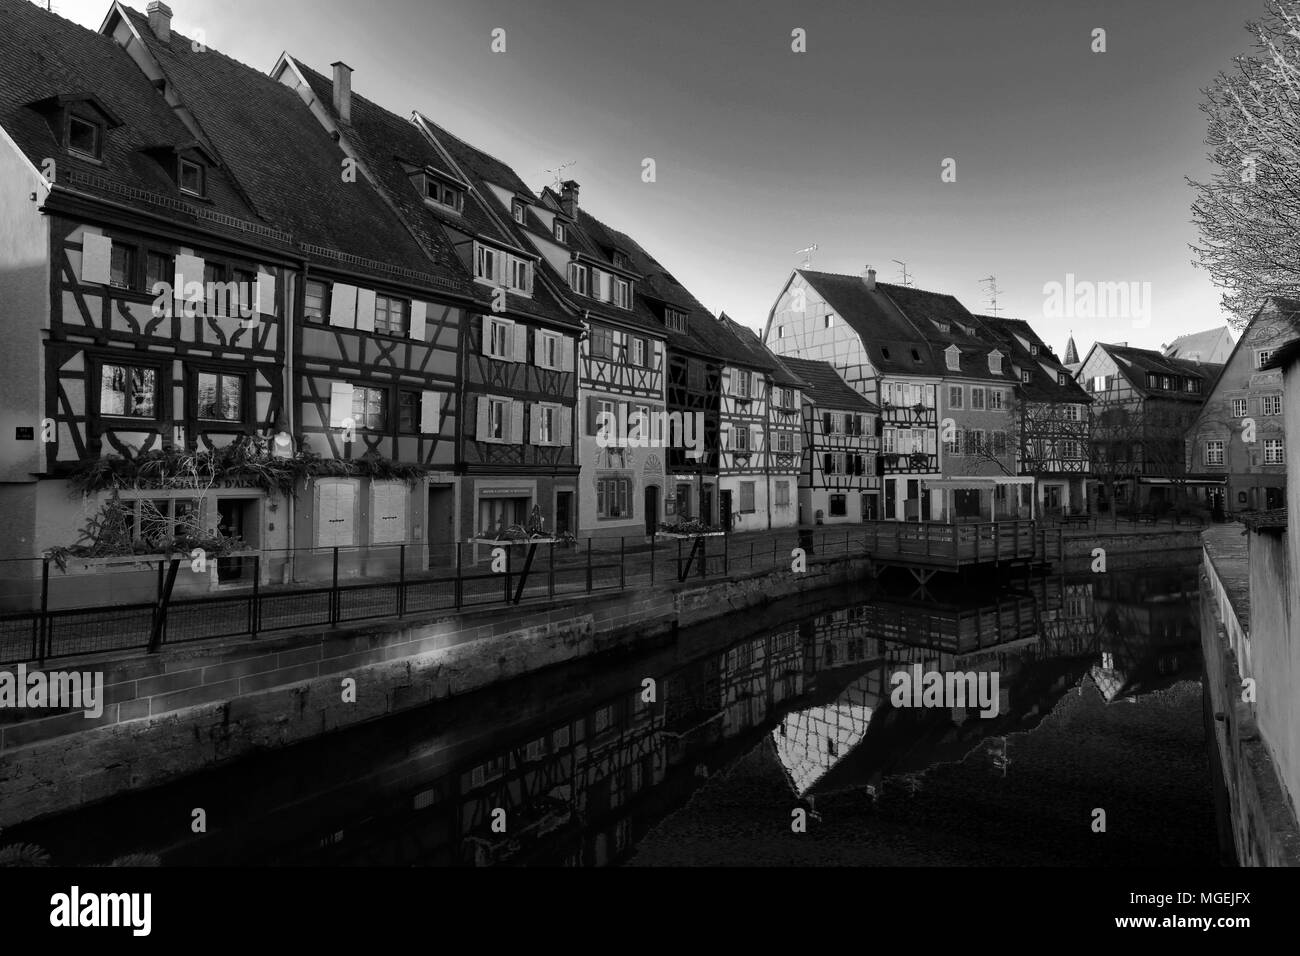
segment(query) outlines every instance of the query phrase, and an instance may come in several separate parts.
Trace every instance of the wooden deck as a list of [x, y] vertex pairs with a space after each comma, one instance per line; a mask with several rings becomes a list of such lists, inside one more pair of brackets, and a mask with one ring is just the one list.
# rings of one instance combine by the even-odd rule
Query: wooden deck
[[956, 571], [966, 567], [1007, 563], [1043, 563], [1061, 558], [1062, 538], [1059, 529], [1045, 528], [1030, 520], [1004, 520], [995, 522], [963, 523], [877, 521], [863, 523], [868, 555], [886, 565], [920, 568], [936, 571]]

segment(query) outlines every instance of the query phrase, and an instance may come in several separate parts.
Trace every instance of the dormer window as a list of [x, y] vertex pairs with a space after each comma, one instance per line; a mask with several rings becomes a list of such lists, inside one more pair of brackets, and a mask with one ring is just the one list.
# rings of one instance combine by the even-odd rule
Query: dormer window
[[1002, 374], [1002, 361], [1003, 357], [1001, 352], [995, 350], [989, 354], [988, 361], [989, 371], [994, 374]]
[[922, 360], [919, 351], [916, 349], [911, 349], [911, 355], [914, 361], [915, 362], [920, 363]]
[[631, 283], [624, 279], [615, 277], [613, 281], [613, 301], [616, 306], [623, 309], [631, 309]]
[[1067, 385], [1067, 377], [1066, 373], [1062, 372], [1058, 372], [1058, 385], [1063, 386]]
[[517, 200], [512, 203], [512, 212], [515, 223], [524, 224], [526, 215], [526, 209], [524, 204]]
[[613, 264], [617, 268], [625, 269], [628, 268], [628, 257], [622, 252], [618, 251], [614, 251], [612, 257]]
[[673, 308], [666, 308], [665, 313], [665, 324], [670, 330], [683, 333], [687, 332], [687, 313]]
[[201, 164], [184, 158], [179, 158], [178, 183], [180, 190], [187, 194], [201, 197], [205, 194], [204, 169]]
[[1030, 343], [1030, 353], [1035, 356], [1039, 354], [1039, 346], [1035, 343]]
[[554, 229], [553, 231], [555, 240], [562, 243], [567, 242], [567, 230], [565, 224], [557, 220], [554, 224]]
[[100, 124], [77, 115], [69, 114], [67, 132], [67, 147], [70, 151], [95, 160], [101, 159], [103, 135], [103, 128]]
[[453, 210], [458, 213], [463, 211], [465, 194], [463, 189], [436, 178], [426, 173], [424, 181], [424, 193], [426, 200]]
[[1027, 369], [1021, 371], [1021, 381], [1028, 384], [1031, 380], [1031, 372]]
[[568, 280], [571, 290], [582, 295], [587, 295], [587, 282], [588, 276], [586, 268], [576, 263], [570, 263], [568, 270]]
[[947, 369], [954, 371], [960, 371], [960, 349], [954, 345], [945, 350]]

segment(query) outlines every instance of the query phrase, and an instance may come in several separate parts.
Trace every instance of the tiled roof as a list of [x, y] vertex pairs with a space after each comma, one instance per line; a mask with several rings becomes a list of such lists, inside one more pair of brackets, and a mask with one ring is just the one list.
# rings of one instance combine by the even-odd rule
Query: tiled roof
[[[974, 378], [1011, 384], [1013, 380], [1008, 363], [1004, 363], [1002, 374], [989, 371], [990, 344], [977, 319], [952, 295], [878, 282], [872, 291], [861, 277], [799, 269], [799, 273], [843, 320], [858, 333], [873, 365], [884, 374], [906, 374]], [[959, 372], [948, 369], [945, 350], [954, 345], [960, 350]]]
[[[978, 315], [980, 322], [1002, 343], [1012, 362], [1031, 374], [1028, 383], [1022, 379], [1018, 384], [1022, 396], [1029, 402], [1085, 404], [1091, 403], [1093, 399], [1074, 378], [1072, 374], [1048, 347], [1026, 321], [1012, 318]], [[1034, 354], [1022, 344], [1021, 339], [1038, 346], [1038, 354]], [[1066, 375], [1065, 385], [1059, 383], [1059, 374]]]
[[782, 386], [801, 387], [802, 381], [788, 369], [775, 354], [766, 348], [755, 330], [738, 324], [723, 312], [718, 321], [739, 340], [741, 347], [749, 352], [754, 357], [751, 366], [762, 369], [770, 374], [775, 384]]
[[1288, 523], [1288, 509], [1284, 507], [1242, 515], [1241, 520], [1250, 531], [1283, 531], [1287, 529]]
[[[236, 185], [220, 170], [209, 170], [206, 202], [196, 203], [182, 195], [174, 179], [154, 156], [193, 142], [193, 137], [130, 57], [111, 37], [95, 33], [25, 0], [0, 0], [0, 119], [0, 124], [33, 165], [42, 170], [46, 159], [54, 160], [56, 189], [67, 189], [120, 203], [126, 202], [177, 222], [248, 238], [257, 234], [220, 223], [220, 217], [229, 217], [274, 234], [275, 230], [242, 197]], [[28, 105], [54, 97], [90, 95], [122, 124], [106, 129], [102, 143], [102, 164], [84, 160], [67, 151], [44, 114]]]
[[879, 411], [879, 407], [862, 396], [847, 383], [833, 366], [825, 362], [787, 357], [782, 357], [782, 361], [804, 384], [802, 388], [804, 394], [815, 406], [875, 413]]
[[199, 47], [174, 29], [167, 43], [157, 39], [143, 13], [124, 7], [131, 22], [186, 107], [190, 110], [216, 155], [227, 165], [262, 214], [302, 242], [423, 274], [436, 271], [415, 240], [364, 178], [347, 184], [341, 175], [344, 155], [295, 92], [261, 72], [208, 47]]
[[1226, 325], [1220, 327], [1177, 337], [1164, 349], [1163, 354], [1176, 359], [1193, 353], [1208, 357], [1217, 349], [1221, 340], [1227, 335], [1229, 345], [1233, 344]]
[[[1145, 394], [1156, 394], [1163, 398], [1175, 398], [1189, 401], [1204, 402], [1225, 366], [1221, 364], [1193, 362], [1165, 356], [1153, 350], [1097, 342], [1097, 347], [1105, 349], [1128, 374], [1130, 384], [1137, 390]], [[1148, 389], [1146, 378], [1147, 373], [1153, 374], [1185, 376], [1200, 379], [1203, 383], [1201, 393], [1172, 392]]]
[[[664, 336], [670, 347], [708, 357], [719, 356], [710, 329], [717, 324], [711, 313], [646, 250], [629, 236], [604, 224], [579, 206], [577, 218], [579, 226], [591, 240], [607, 247], [617, 246], [627, 253], [631, 269], [642, 276], [636, 287], [637, 297], [650, 300], [646, 307], [655, 321], [658, 332]], [[663, 323], [663, 302], [688, 313], [687, 331], [683, 333], [667, 328]]]

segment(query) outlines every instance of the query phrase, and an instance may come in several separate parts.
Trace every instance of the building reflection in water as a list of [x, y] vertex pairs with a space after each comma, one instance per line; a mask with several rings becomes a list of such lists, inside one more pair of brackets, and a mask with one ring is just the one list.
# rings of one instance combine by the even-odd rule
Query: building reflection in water
[[[878, 788], [894, 777], [906, 781], [938, 762], [960, 760], [989, 737], [1005, 763], [1005, 735], [1030, 729], [1089, 673], [1109, 700], [1124, 699], [1162, 686], [1197, 665], [1192, 570], [1184, 574], [1029, 578], [993, 595], [957, 595], [921, 603], [881, 591], [867, 599], [762, 631], [724, 648], [718, 627], [682, 632], [650, 695], [636, 664], [551, 674], [552, 686], [580, 685], [556, 707], [534, 683], [499, 690], [500, 698], [535, 698], [497, 731], [472, 695], [456, 705], [470, 710], [459, 731], [448, 718], [437, 732], [429, 729], [449, 705], [432, 705], [420, 724], [375, 724], [360, 745], [333, 748], [352, 762], [319, 770], [315, 793], [311, 772], [295, 782], [292, 796], [237, 804], [245, 815], [219, 834], [195, 836], [171, 853], [146, 831], [135, 835], [135, 849], [163, 850], [164, 862], [602, 866], [622, 861], [651, 827], [684, 804], [708, 777], [760, 746], [774, 750], [796, 798], [852, 787]], [[918, 663], [925, 671], [996, 671], [999, 675], [999, 714], [982, 719], [977, 703], [962, 709], [892, 707], [890, 674]], [[236, 764], [205, 782], [206, 791], [247, 789], [252, 773]], [[294, 766], [291, 748], [276, 754], [274, 768]], [[611, 696], [599, 694], [617, 675], [627, 689]], [[74, 835], [77, 822], [60, 819], [49, 826]]]

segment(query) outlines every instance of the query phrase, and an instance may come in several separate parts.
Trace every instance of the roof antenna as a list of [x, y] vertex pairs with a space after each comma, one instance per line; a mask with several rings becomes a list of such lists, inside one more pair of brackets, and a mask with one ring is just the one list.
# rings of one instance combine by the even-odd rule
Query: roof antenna
[[909, 274], [907, 268], [907, 263], [901, 260], [893, 259], [892, 261], [900, 265], [902, 274], [901, 285], [905, 287], [913, 287], [912, 277]]
[[795, 252], [796, 255], [804, 255], [805, 259], [803, 264], [803, 268], [811, 268], [812, 262], [812, 256], [819, 248], [817, 244], [813, 245]]
[[990, 302], [989, 306], [990, 312], [995, 318], [999, 315], [1000, 309], [997, 303], [998, 296], [1002, 292], [997, 286], [995, 275], [991, 275], [978, 281], [985, 286]]
[[568, 168], [577, 165], [577, 161], [572, 161], [561, 165], [554, 170], [544, 170], [548, 173], [553, 174], [554, 178], [552, 184], [552, 188], [557, 191], [562, 185], [566, 177], [563, 176], [563, 171]]

